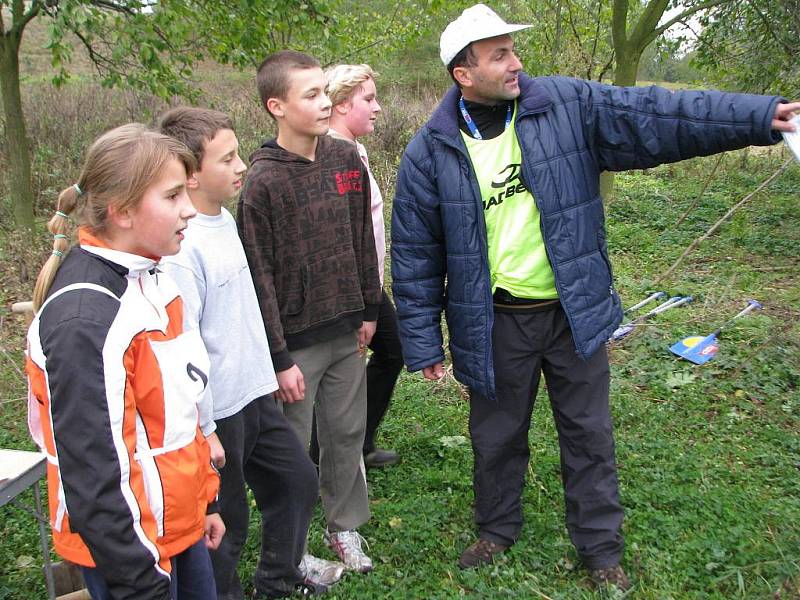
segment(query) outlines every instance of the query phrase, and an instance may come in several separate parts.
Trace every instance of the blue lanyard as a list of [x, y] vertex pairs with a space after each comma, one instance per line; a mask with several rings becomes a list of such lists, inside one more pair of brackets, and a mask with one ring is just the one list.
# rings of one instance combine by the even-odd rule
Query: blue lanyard
[[[483, 139], [476, 125], [466, 109], [463, 97], [462, 95], [459, 100], [459, 108], [469, 130], [473, 138], [479, 140]], [[507, 129], [511, 123], [512, 119], [512, 103], [508, 103], [504, 129]]]

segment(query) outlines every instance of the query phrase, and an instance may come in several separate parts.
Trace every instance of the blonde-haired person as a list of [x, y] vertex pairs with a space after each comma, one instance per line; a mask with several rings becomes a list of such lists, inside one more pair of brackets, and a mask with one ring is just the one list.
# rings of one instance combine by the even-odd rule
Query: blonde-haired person
[[[328, 84], [327, 93], [332, 103], [329, 135], [355, 144], [362, 161], [367, 169], [370, 181], [372, 219], [380, 280], [383, 287], [386, 244], [383, 210], [384, 204], [380, 189], [370, 168], [366, 148], [358, 141], [360, 137], [371, 134], [381, 109], [377, 99], [376, 78], [378, 74], [367, 64], [342, 64], [330, 68], [325, 72]], [[387, 411], [397, 379], [403, 367], [403, 362], [395, 309], [388, 295], [382, 289], [382, 301], [380, 305], [376, 331], [369, 345], [372, 352], [366, 371], [367, 383], [367, 421], [363, 451], [366, 467], [376, 468], [396, 464], [400, 460], [396, 451], [377, 447], [375, 443], [376, 431]]]
[[[195, 159], [183, 144], [137, 124], [128, 124], [105, 133], [90, 148], [78, 182], [61, 193], [49, 229], [54, 235], [54, 249], [37, 281], [33, 300], [38, 311], [28, 333], [26, 368], [30, 386], [29, 417], [33, 438], [47, 455], [49, 502], [54, 544], [57, 554], [81, 566], [92, 598], [143, 598], [163, 600], [212, 600], [216, 595], [208, 549], [217, 547], [225, 531], [215, 506], [219, 478], [211, 466], [208, 446], [198, 426], [198, 402], [204, 393], [208, 377], [208, 355], [198, 334], [182, 331], [182, 301], [172, 280], [157, 269], [160, 257], [178, 252], [188, 220], [196, 214], [186, 191], [187, 175], [195, 169]], [[68, 251], [68, 220], [73, 215], [78, 226], [78, 246]]]

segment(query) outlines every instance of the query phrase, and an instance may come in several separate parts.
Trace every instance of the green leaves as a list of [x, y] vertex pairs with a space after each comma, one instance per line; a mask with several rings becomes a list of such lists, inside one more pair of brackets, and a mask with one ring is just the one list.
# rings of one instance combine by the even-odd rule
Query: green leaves
[[697, 377], [695, 374], [687, 372], [673, 372], [668, 375], [664, 383], [668, 388], [678, 388], [690, 384], [695, 381]]
[[199, 50], [195, 38], [197, 34], [191, 24], [191, 12], [185, 2], [161, 2], [154, 10], [150, 4], [134, 1], [115, 4], [90, 0], [66, 0], [44, 13], [50, 19], [47, 48], [51, 51], [51, 63], [56, 70], [52, 80], [57, 86], [67, 82], [69, 65], [76, 47], [82, 47], [95, 67], [103, 85], [110, 87], [121, 85], [143, 89], [164, 98], [177, 94], [189, 96], [193, 94], [190, 78], [192, 68], [203, 55]]
[[454, 436], [442, 436], [439, 440], [443, 447], [448, 448], [452, 448], [468, 444], [468, 440], [465, 436], [459, 435]]
[[696, 64], [704, 68], [717, 84], [760, 93], [768, 90], [794, 97], [800, 92], [800, 2], [796, 0], [736, 0], [723, 3], [701, 21], [702, 32], [699, 36], [695, 60]]

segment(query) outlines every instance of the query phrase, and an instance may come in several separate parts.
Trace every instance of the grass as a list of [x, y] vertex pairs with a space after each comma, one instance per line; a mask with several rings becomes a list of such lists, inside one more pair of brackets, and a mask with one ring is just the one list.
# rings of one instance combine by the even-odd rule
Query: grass
[[[695, 295], [694, 304], [658, 317], [611, 350], [612, 394], [627, 548], [623, 564], [636, 586], [630, 597], [649, 599], [800, 598], [800, 401], [799, 272], [800, 248], [800, 167], [793, 166], [686, 260], [662, 290]], [[530, 437], [532, 459], [524, 495], [525, 524], [520, 542], [493, 566], [465, 574], [454, 566], [460, 552], [474, 537], [471, 515], [471, 454], [467, 431], [467, 406], [461, 388], [451, 380], [433, 386], [405, 372], [380, 435], [382, 444], [399, 450], [404, 460], [398, 467], [369, 473], [373, 520], [363, 528], [377, 566], [370, 576], [349, 575], [327, 596], [336, 599], [406, 598], [411, 599], [589, 598], [614, 597], [591, 589], [565, 531], [557, 440], [545, 392], [540, 390]], [[618, 285], [626, 306], [645, 296], [657, 277], [730, 206], [756, 186], [784, 160], [780, 151], [730, 154], [715, 171], [713, 157], [618, 176], [616, 196], [607, 205], [608, 239]], [[47, 85], [32, 81], [25, 91], [34, 146], [40, 227], [49, 215], [56, 192], [76, 179], [84, 146], [104, 128], [132, 119], [151, 121], [164, 104], [131, 92], [111, 92], [80, 81], [54, 94]], [[32, 449], [25, 426], [25, 386], [21, 371], [24, 332], [21, 320], [9, 313], [10, 303], [29, 298], [34, 275], [50, 247], [42, 228], [32, 242], [10, 231], [4, 187], [0, 191], [0, 447]], [[45, 597], [35, 523], [28, 514], [5, 507], [0, 514], [0, 600], [31, 600]], [[387, 199], [391, 199], [397, 162], [406, 142], [436, 102], [437, 92], [421, 90], [415, 98], [404, 97], [387, 83], [381, 90], [385, 114], [378, 132], [368, 143], [372, 163]], [[207, 102], [233, 114], [245, 156], [269, 132], [270, 123], [256, 107], [251, 83], [241, 78], [213, 80], [206, 90]], [[764, 311], [742, 320], [723, 335], [719, 356], [701, 369], [675, 359], [666, 350], [673, 341], [690, 334], [707, 332], [740, 309], [751, 296], [764, 302]], [[321, 541], [322, 521], [318, 513], [311, 531], [311, 551], [330, 558]], [[240, 570], [248, 582], [258, 554], [253, 534]], [[673, 224], [695, 199], [709, 175], [713, 178], [695, 208], [678, 228]]]

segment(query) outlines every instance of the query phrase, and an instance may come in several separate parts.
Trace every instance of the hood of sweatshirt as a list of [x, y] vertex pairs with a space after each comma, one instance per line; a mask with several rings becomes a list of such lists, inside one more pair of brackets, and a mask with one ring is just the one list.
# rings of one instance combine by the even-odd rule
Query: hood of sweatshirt
[[[280, 162], [291, 168], [292, 164], [300, 168], [313, 164], [317, 161], [312, 161], [303, 156], [288, 151], [278, 145], [276, 138], [274, 138], [264, 142], [259, 149], [254, 152], [250, 157], [251, 168], [257, 161], [267, 160]], [[317, 156], [327, 154], [327, 148], [332, 142], [337, 143], [341, 143], [341, 141], [335, 140], [329, 136], [326, 135], [317, 137], [318, 143], [316, 151]]]

